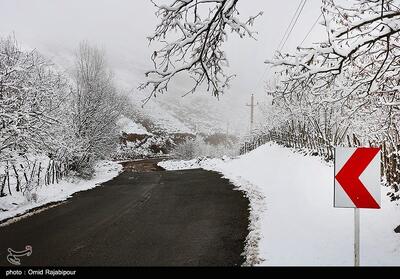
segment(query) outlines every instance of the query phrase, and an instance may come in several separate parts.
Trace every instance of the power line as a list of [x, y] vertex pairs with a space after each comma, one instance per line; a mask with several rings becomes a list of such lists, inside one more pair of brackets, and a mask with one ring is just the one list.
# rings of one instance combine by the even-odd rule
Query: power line
[[[286, 29], [284, 34], [277, 48], [281, 49], [279, 50], [281, 51], [286, 43], [298, 20], [302, 12], [307, 1], [308, 0], [301, 0], [294, 14], [291, 19], [290, 23]], [[266, 67], [263, 73], [258, 81], [254, 90], [258, 89], [259, 86], [264, 78], [265, 75], [269, 67]], [[280, 47], [282, 43], [283, 41], [283, 45]], [[306, 37], [309, 35], [308, 33]]]
[[395, 5], [391, 2], [388, 3], [388, 4], [393, 6], [394, 7], [398, 9], [400, 9], [399, 7]]
[[295, 18], [300, 9], [301, 6], [304, 0], [301, 0], [295, 12], [292, 17], [290, 22], [285, 31], [283, 36], [280, 41], [277, 47], [277, 49], [280, 47], [286, 36], [291, 26], [292, 25]]
[[308, 37], [318, 22], [322, 15], [322, 13], [320, 13], [318, 17], [315, 22], [314, 22], [312, 26], [308, 32], [299, 45], [300, 47]]
[[254, 90], [257, 90], [260, 84], [264, 78], [265, 75], [268, 69], [268, 67], [266, 67], [262, 75], [258, 81]]
[[298, 13], [294, 23], [291, 28], [284, 42], [283, 43], [283, 44], [280, 49], [280, 51], [283, 49], [294, 28], [295, 27], [300, 16], [307, 1], [308, 0], [304, 0], [304, 1], [300, 9], [299, 13]]

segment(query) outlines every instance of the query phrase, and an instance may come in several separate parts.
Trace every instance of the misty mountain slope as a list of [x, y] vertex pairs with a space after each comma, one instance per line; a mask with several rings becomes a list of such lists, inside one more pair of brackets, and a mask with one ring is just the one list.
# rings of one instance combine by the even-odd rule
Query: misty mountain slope
[[172, 102], [167, 100], [160, 100], [159, 104], [162, 109], [167, 112], [193, 130], [199, 132], [207, 134], [216, 133], [225, 133], [228, 125], [228, 121], [221, 112], [221, 108], [217, 100], [211, 100], [206, 99], [201, 96], [191, 96], [190, 100], [182, 100], [185, 98], [176, 99]]
[[177, 118], [170, 112], [163, 108], [156, 102], [149, 102], [143, 107], [141, 106], [141, 102], [133, 101], [131, 107], [126, 116], [136, 123], [137, 123], [145, 127], [148, 132], [155, 134], [185, 133], [193, 133], [193, 130]]
[[225, 116], [223, 112], [230, 107], [225, 103], [219, 102], [216, 98], [212, 98], [206, 94], [199, 92], [193, 95], [182, 97], [176, 93], [169, 93], [162, 96], [153, 97], [142, 107], [144, 95], [142, 91], [137, 93], [130, 93], [129, 97], [133, 104], [131, 118], [135, 118], [149, 130], [173, 133], [196, 133], [196, 132], [208, 134], [215, 133], [225, 133], [229, 124], [229, 118]]

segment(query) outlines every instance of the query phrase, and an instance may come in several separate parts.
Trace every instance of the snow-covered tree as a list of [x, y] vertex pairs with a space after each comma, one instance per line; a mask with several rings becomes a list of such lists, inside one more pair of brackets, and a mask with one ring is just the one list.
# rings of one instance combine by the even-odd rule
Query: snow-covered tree
[[373, 1], [357, 0], [338, 4], [333, 0], [323, 0], [322, 12], [324, 19], [322, 23], [326, 28], [327, 41], [315, 44], [311, 47], [299, 48], [297, 53], [293, 54], [278, 53], [274, 59], [266, 62], [278, 66], [280, 74], [279, 81], [275, 87], [270, 89], [277, 103], [302, 110], [302, 115], [305, 110], [312, 112], [321, 107], [333, 108], [335, 113], [339, 115], [336, 120], [344, 124], [350, 121], [353, 130], [372, 140], [384, 134], [388, 137], [399, 137], [400, 109], [400, 99], [398, 74], [400, 69], [399, 59], [400, 55], [399, 41], [400, 37], [400, 16], [399, 1], [389, 0], [377, 0]]
[[400, 187], [399, 179], [400, 173], [400, 82], [399, 78], [400, 66], [400, 0], [356, 0], [348, 1], [322, 0], [322, 11], [323, 19], [321, 23], [325, 26], [327, 39], [308, 47], [299, 47], [297, 53], [289, 54], [277, 52], [274, 59], [266, 61], [277, 68], [276, 82], [268, 89], [274, 100], [274, 111], [281, 123], [295, 123], [295, 125], [281, 125], [282, 130], [295, 126], [297, 130], [290, 128], [289, 133], [298, 133], [302, 128], [308, 134], [320, 137], [326, 146], [331, 146], [352, 144], [359, 145], [382, 145], [384, 155], [383, 165], [387, 180], [396, 192]]
[[116, 123], [120, 115], [120, 111], [123, 104], [118, 94], [113, 82], [113, 74], [109, 69], [105, 60], [104, 53], [95, 47], [90, 46], [85, 42], [80, 44], [79, 48], [76, 54], [76, 61], [73, 76], [73, 85], [71, 97], [71, 124], [73, 128], [73, 135], [70, 141], [74, 158], [73, 162], [74, 168], [80, 171], [86, 167], [90, 168], [95, 160], [106, 157], [114, 148], [118, 142], [118, 132]]
[[226, 68], [228, 61], [222, 46], [227, 39], [228, 31], [235, 33], [242, 37], [253, 37], [254, 33], [248, 28], [261, 13], [251, 17], [246, 21], [240, 19], [237, 7], [238, 0], [172, 0], [167, 4], [160, 1], [151, 1], [157, 9], [156, 15], [162, 20], [157, 26], [154, 34], [149, 37], [150, 42], [157, 41], [163, 46], [154, 52], [151, 58], [154, 64], [154, 69], [146, 73], [147, 81], [140, 86], [141, 90], [150, 86], [152, 93], [149, 98], [157, 93], [162, 93], [166, 91], [172, 78], [185, 72], [193, 81], [193, 86], [187, 93], [193, 92], [203, 84], [207, 84], [207, 90], [211, 91], [213, 95], [217, 96], [224, 92], [233, 76], [226, 73]]
[[54, 138], [51, 132], [52, 127], [59, 122], [57, 111], [66, 96], [66, 80], [57, 72], [53, 68], [51, 64], [36, 51], [22, 51], [14, 38], [9, 37], [5, 39], [0, 39], [0, 160], [3, 161], [11, 159], [16, 156], [23, 155], [27, 152], [46, 152], [54, 147]]

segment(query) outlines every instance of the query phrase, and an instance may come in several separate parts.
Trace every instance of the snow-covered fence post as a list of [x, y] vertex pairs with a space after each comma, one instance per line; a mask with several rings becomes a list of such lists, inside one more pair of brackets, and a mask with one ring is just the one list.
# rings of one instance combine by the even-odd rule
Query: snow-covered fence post
[[54, 164], [54, 160], [52, 160], [52, 165], [51, 169], [52, 173], [52, 184], [54, 184], [55, 180], [55, 173]]
[[399, 176], [398, 162], [397, 153], [394, 144], [389, 144], [386, 146], [387, 152], [387, 160], [386, 175], [387, 181], [391, 186], [392, 184], [396, 193], [399, 189], [399, 181], [398, 174]]
[[57, 185], [59, 182], [59, 173], [58, 168], [58, 164], [56, 161], [55, 166], [54, 168], [56, 173], [55, 175]]
[[55, 167], [54, 165], [55, 175], [55, 180], [57, 184], [58, 182], [58, 163], [59, 162], [55, 161]]
[[333, 152], [333, 148], [331, 144], [330, 144], [328, 145], [327, 146], [328, 156], [327, 161], [333, 160], [334, 158]]
[[68, 165], [65, 161], [63, 164], [63, 176], [67, 176], [67, 171]]
[[352, 134], [353, 142], [354, 146], [358, 147], [359, 146], [357, 138], [355, 134], [354, 133]]
[[390, 159], [390, 155], [391, 151], [389, 143], [386, 143], [385, 141], [385, 175], [388, 182], [390, 183], [391, 179]]
[[2, 197], [6, 195], [5, 193], [4, 195], [4, 189], [6, 181], [6, 176], [4, 175], [0, 175], [0, 179], [2, 179], [2, 181], [0, 193], [0, 197]]
[[41, 161], [39, 164], [37, 178], [37, 186], [38, 188], [40, 184], [40, 180], [41, 166]]
[[380, 148], [381, 152], [380, 151], [381, 161], [381, 177], [383, 177], [385, 173], [385, 167], [386, 169], [385, 160], [386, 159], [385, 152], [386, 152], [384, 146], [384, 142], [380, 144]]
[[308, 144], [310, 151], [314, 152], [314, 150], [311, 137], [310, 134], [307, 134], [307, 138]]
[[307, 134], [307, 139], [309, 148], [311, 152], [314, 152], [314, 148], [311, 136], [310, 134]]
[[289, 131], [290, 132], [288, 132], [291, 139], [291, 146], [292, 148], [296, 148], [296, 137], [295, 132], [291, 126]]
[[61, 173], [61, 177], [64, 178], [65, 176], [66, 169], [65, 168], [66, 164], [64, 162], [62, 163], [61, 164], [61, 168], [60, 166]]
[[315, 145], [314, 138], [311, 134], [311, 132], [308, 136], [308, 140], [310, 141], [310, 144], [312, 152], [315, 152]]
[[7, 183], [9, 194], [12, 195], [10, 185], [10, 180], [9, 167], [9, 163], [7, 160], [6, 165], [6, 169]]
[[387, 179], [390, 185], [392, 183], [393, 179], [393, 162], [394, 164], [393, 157], [393, 150], [391, 145], [388, 141], [386, 145], [387, 149], [387, 155], [386, 153], [387, 159], [387, 164], [386, 173]]
[[58, 170], [59, 178], [61, 181], [62, 177], [62, 164], [60, 161], [58, 164]]
[[320, 156], [324, 157], [324, 143], [322, 138], [320, 137], [318, 137], [318, 143]]
[[33, 179], [36, 166], [37, 161], [35, 161], [31, 171], [30, 180], [29, 179], [31, 185], [32, 181], [33, 183]]
[[27, 185], [28, 187], [29, 182], [27, 176], [24, 166], [21, 164], [20, 165], [21, 169], [23, 172], [24, 177], [25, 179], [26, 185], [24, 190], [25, 192]]
[[51, 160], [50, 158], [47, 168], [45, 178], [45, 185], [49, 185], [50, 183], [50, 170], [51, 164]]
[[352, 146], [349, 135], [348, 134], [346, 135], [348, 147], [352, 147]]
[[299, 144], [298, 146], [298, 141], [296, 128], [295, 125], [295, 121], [293, 120], [291, 124], [291, 132], [293, 136], [293, 146], [294, 148], [298, 148]]
[[[399, 150], [400, 149], [396, 148], [395, 143], [392, 143], [393, 147], [392, 152], [392, 156], [393, 164], [392, 169], [393, 175], [392, 173], [394, 187], [396, 187], [398, 191], [399, 187], [400, 181], [400, 163]], [[398, 147], [400, 147], [399, 145]]]
[[15, 175], [16, 179], [16, 191], [19, 192], [20, 190], [20, 181], [18, 173], [16, 168], [15, 165], [12, 165]]

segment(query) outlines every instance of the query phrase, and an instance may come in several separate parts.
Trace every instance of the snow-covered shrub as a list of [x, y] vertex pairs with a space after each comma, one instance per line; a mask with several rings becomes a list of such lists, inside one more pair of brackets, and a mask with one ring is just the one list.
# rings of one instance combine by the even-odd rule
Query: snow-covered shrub
[[38, 194], [34, 192], [31, 191], [33, 190], [29, 190], [25, 191], [24, 195], [27, 201], [31, 202], [35, 202], [36, 203], [38, 199]]
[[191, 139], [181, 144], [180, 144], [174, 149], [173, 154], [177, 158], [185, 160], [189, 160], [197, 157], [196, 154], [196, 141], [198, 145], [200, 143], [205, 145], [204, 141], [201, 139], [197, 137], [196, 139]]

